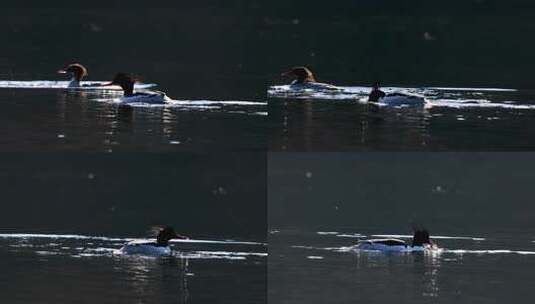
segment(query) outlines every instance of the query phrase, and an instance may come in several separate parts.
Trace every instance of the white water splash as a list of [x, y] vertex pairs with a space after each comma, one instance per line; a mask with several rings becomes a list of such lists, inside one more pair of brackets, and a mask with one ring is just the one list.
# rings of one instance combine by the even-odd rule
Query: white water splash
[[[431, 239], [449, 239], [466, 240], [481, 241], [485, 241], [486, 239], [487, 238], [477, 237], [456, 236], [430, 236]], [[373, 234], [372, 237], [385, 238], [399, 238], [403, 239], [404, 238], [408, 239], [412, 239], [413, 236], [411, 235], [389, 234]]]
[[[244, 101], [224, 100], [168, 100], [164, 103], [149, 103], [137, 102], [125, 103], [119, 98], [96, 98], [95, 101], [100, 102], [104, 102], [123, 106], [127, 106], [135, 108], [174, 108], [186, 110], [221, 110], [227, 108], [231, 108], [235, 109], [239, 107], [247, 108], [252, 107], [267, 107], [267, 102]], [[268, 112], [256, 111], [249, 112], [247, 111], [234, 111], [227, 111], [230, 112], [234, 112], [238, 114], [247, 114], [267, 116]]]
[[[81, 81], [80, 83], [81, 87], [72, 88], [68, 88], [69, 81], [53, 81], [45, 80], [23, 81], [12, 81], [0, 80], [0, 88], [32, 89], [57, 89], [80, 90], [96, 90], [119, 91], [123, 90], [118, 86], [102, 86], [100, 85], [109, 83], [109, 81]], [[143, 83], [136, 83], [134, 86], [135, 89], [146, 89], [151, 88], [157, 86], [156, 84], [152, 83], [147, 84]]]
[[[139, 238], [118, 238], [99, 236], [92, 236], [72, 234], [41, 234], [19, 233], [13, 233], [11, 234], [0, 234], [0, 238], [30, 239], [34, 238], [55, 239], [65, 239], [88, 240], [98, 240], [102, 241], [123, 242], [148, 242], [153, 241], [153, 239]], [[193, 243], [222, 244], [245, 245], [258, 245], [265, 246], [265, 243], [255, 242], [249, 242], [229, 240], [213, 240], [191, 239], [186, 239], [184, 240], [180, 239], [178, 240], [172, 240], [169, 242], [176, 243]]]
[[[388, 94], [397, 93], [423, 96], [425, 100], [424, 108], [445, 107], [458, 109], [479, 108], [491, 108], [511, 110], [530, 110], [535, 109], [535, 101], [515, 101], [507, 100], [507, 96], [516, 92], [519, 90], [506, 88], [482, 88], [444, 87], [423, 87], [419, 88], [401, 87], [383, 87], [382, 90]], [[345, 87], [338, 87], [340, 90], [302, 89], [297, 89], [290, 85], [282, 85], [280, 86], [273, 86], [268, 89], [268, 97], [272, 98], [291, 99], [302, 99], [319, 101], [324, 100], [352, 101], [358, 103], [368, 103], [368, 95], [371, 89], [363, 86]], [[417, 106], [412, 104], [400, 105], [391, 105], [384, 103], [375, 103], [375, 105], [382, 107], [403, 108]], [[499, 94], [501, 100], [496, 100], [496, 96], [489, 96]]]

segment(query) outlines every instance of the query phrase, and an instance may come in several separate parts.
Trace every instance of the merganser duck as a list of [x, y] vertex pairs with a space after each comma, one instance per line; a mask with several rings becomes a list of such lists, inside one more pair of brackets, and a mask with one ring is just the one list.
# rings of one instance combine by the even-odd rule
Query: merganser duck
[[281, 76], [285, 77], [289, 77], [295, 79], [291, 82], [290, 86], [292, 89], [296, 89], [300, 90], [305, 89], [328, 90], [339, 90], [341, 89], [331, 84], [321, 83], [316, 81], [314, 76], [310, 69], [306, 67], [302, 66], [294, 67], [288, 71], [281, 74]]
[[413, 239], [411, 244], [399, 239], [390, 238], [382, 239], [377, 239], [363, 240], [358, 242], [356, 248], [360, 250], [367, 250], [389, 252], [420, 252], [428, 250], [435, 250], [439, 248], [430, 240], [429, 232], [425, 229], [419, 229], [414, 232]]
[[130, 242], [125, 245], [119, 249], [120, 254], [135, 255], [160, 256], [168, 256], [172, 255], [172, 250], [169, 244], [169, 240], [174, 239], [188, 239], [187, 237], [177, 234], [172, 227], [169, 226], [164, 228], [159, 231], [155, 242], [136, 241]]
[[117, 73], [111, 83], [102, 85], [104, 86], [117, 85], [121, 87], [125, 95], [121, 99], [121, 104], [136, 103], [163, 104], [170, 100], [171, 100], [165, 93], [158, 91], [148, 91], [134, 92], [134, 84], [138, 81], [131, 76], [124, 73]]
[[425, 98], [421, 96], [417, 95], [413, 95], [401, 93], [393, 93], [387, 94], [379, 89], [379, 83], [374, 83], [372, 87], [372, 91], [370, 93], [368, 97], [368, 102], [380, 103], [392, 106], [407, 105], [425, 105]]
[[67, 74], [71, 77], [70, 81], [68, 85], [68, 88], [73, 88], [80, 87], [80, 82], [82, 78], [88, 75], [87, 70], [84, 66], [78, 63], [72, 63], [61, 69], [57, 71], [60, 74]]

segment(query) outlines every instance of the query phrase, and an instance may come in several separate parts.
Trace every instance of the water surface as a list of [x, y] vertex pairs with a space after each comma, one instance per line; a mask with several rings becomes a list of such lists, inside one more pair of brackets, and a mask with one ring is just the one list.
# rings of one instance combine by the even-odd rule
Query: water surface
[[[266, 118], [264, 71], [255, 67], [259, 57], [250, 46], [259, 44], [257, 17], [254, 5], [223, 5], [206, 1], [193, 4], [166, 2], [148, 4], [141, 1], [134, 1], [125, 6], [122, 2], [92, 3], [65, 3], [53, 6], [44, 6], [38, 1], [29, 1], [22, 7], [16, 3], [2, 5], [0, 16], [0, 37], [8, 42], [0, 53], [0, 104], [2, 111], [0, 118], [1, 134], [0, 151], [93, 151], [98, 152], [139, 151], [264, 151], [266, 146], [265, 126]], [[82, 94], [66, 94], [60, 90], [49, 90], [55, 81], [66, 81], [65, 75], [56, 74], [57, 70], [72, 62], [79, 62], [88, 69], [87, 81], [110, 81], [117, 72], [133, 73], [141, 82], [158, 84], [157, 88], [176, 101], [164, 107], [147, 107], [141, 104], [129, 110], [118, 109], [114, 101], [118, 96], [96, 96], [90, 92]]]
[[62, 90], [32, 89], [0, 89], [0, 102], [3, 106], [0, 122], [2, 127], [0, 145], [4, 151], [32, 151], [49, 152], [53, 151], [132, 152], [163, 152], [200, 151], [206, 149], [222, 151], [260, 151], [265, 149], [265, 126], [267, 113], [265, 103], [252, 101], [228, 100], [174, 100], [165, 105], [154, 105], [134, 104], [130, 107], [119, 107], [117, 103], [122, 94], [95, 91], [87, 92], [66, 92]]
[[425, 105], [403, 105], [391, 106], [383, 104], [371, 104], [367, 102], [368, 87], [342, 87], [340, 91], [323, 92], [319, 91], [295, 91], [286, 86], [274, 86], [269, 89], [269, 119], [270, 123], [269, 140], [270, 151], [486, 151], [501, 151], [532, 150], [534, 146], [529, 139], [530, 134], [534, 131], [531, 123], [535, 113], [535, 96], [532, 91], [511, 89], [491, 88], [425, 87], [421, 88], [399, 87], [387, 87], [383, 89], [388, 93], [397, 92], [420, 95], [426, 99]]
[[353, 247], [359, 239], [372, 236], [350, 230], [341, 231], [326, 235], [321, 232], [288, 230], [272, 231], [270, 238], [268, 269], [268, 301], [274, 303], [338, 303], [361, 302], [384, 303], [390, 302], [405, 303], [450, 303], [454, 301], [462, 303], [501, 303], [512, 300], [523, 302], [534, 281], [530, 274], [530, 268], [535, 265], [535, 246], [532, 242], [532, 234], [516, 236], [511, 239], [511, 235], [496, 235], [488, 234], [483, 240], [459, 239], [454, 236], [435, 239], [439, 246], [443, 248], [440, 253], [385, 253], [369, 251], [359, 251]]
[[[535, 194], [532, 187], [534, 153], [403, 153], [371, 152], [367, 153], [270, 153], [268, 161], [268, 205], [269, 247], [268, 270], [268, 301], [275, 303], [348, 303], [352, 302], [395, 303], [502, 303], [508, 301], [523, 301], [534, 282], [530, 273], [535, 263], [535, 228], [531, 201]], [[355, 246], [359, 240], [388, 237], [401, 238], [410, 242], [412, 224], [426, 227], [441, 250], [434, 253], [386, 253], [358, 250]]]
[[[79, 153], [4, 153], [0, 159], [0, 186], [4, 203], [0, 215], [0, 285], [4, 291], [1, 297], [3, 303], [42, 303], [43, 299], [56, 303], [202, 303], [211, 302], [234, 303], [266, 303], [266, 271], [265, 156], [257, 153]], [[175, 252], [171, 258], [147, 258], [118, 255], [117, 251], [125, 242], [155, 238], [149, 231], [151, 226], [173, 226], [178, 233], [188, 236], [191, 240], [170, 242]]]
[[35, 234], [1, 234], [0, 239], [0, 254], [4, 270], [0, 278], [3, 289], [2, 299], [11, 303], [42, 303], [43, 297], [49, 301], [89, 303], [93, 302], [108, 303], [156, 302], [161, 303], [203, 303], [209, 301], [216, 301], [224, 303], [237, 303], [264, 302], [265, 294], [265, 246], [260, 243], [245, 243], [228, 241], [192, 240], [172, 245], [175, 251], [173, 257], [159, 257], [126, 256], [116, 253], [117, 249], [132, 238], [112, 238], [100, 236]]

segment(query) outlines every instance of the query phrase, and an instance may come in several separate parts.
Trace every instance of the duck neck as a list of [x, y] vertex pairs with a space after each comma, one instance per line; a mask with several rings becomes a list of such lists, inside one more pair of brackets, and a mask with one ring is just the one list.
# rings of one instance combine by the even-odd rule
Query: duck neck
[[167, 246], [169, 245], [169, 241], [166, 239], [160, 236], [158, 236], [156, 242], [158, 246]]
[[68, 87], [78, 87], [80, 86], [80, 82], [79, 79], [77, 79], [73, 74], [73, 76], [70, 81], [68, 85]]
[[298, 77], [295, 82], [298, 84], [310, 83], [311, 82], [316, 82], [315, 77], [311, 75], [306, 75], [308, 76]]
[[134, 93], [134, 84], [127, 84], [123, 86], [122, 87], [124, 92], [124, 96], [132, 96]]

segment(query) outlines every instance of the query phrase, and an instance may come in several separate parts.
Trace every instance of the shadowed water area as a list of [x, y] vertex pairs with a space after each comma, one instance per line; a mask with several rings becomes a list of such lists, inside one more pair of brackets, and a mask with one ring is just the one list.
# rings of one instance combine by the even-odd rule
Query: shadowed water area
[[[345, 92], [335, 93], [299, 93], [300, 97], [270, 99], [269, 107], [270, 119], [269, 139], [270, 151], [482, 151], [532, 150], [535, 146], [531, 138], [535, 131], [532, 126], [535, 115], [535, 95], [529, 92], [506, 89], [448, 88], [385, 88], [386, 92], [402, 92], [417, 93], [425, 98], [425, 105], [395, 105], [367, 103], [367, 95], [371, 89], [359, 87], [346, 87]], [[273, 89], [275, 95], [284, 94]]]
[[[267, 47], [271, 55], [270, 87], [289, 83], [291, 79], [285, 79], [279, 75], [293, 66], [308, 66], [314, 73], [317, 81], [354, 89], [348, 94], [324, 94], [320, 92], [309, 92], [305, 94], [285, 94], [269, 88], [269, 151], [416, 151], [444, 151], [533, 150], [534, 146], [530, 138], [533, 134], [534, 100], [532, 79], [531, 55], [535, 46], [527, 37], [535, 32], [535, 24], [527, 12], [534, 10], [533, 4], [522, 1], [458, 1], [438, 2], [385, 0], [381, 1], [339, 1], [322, 6], [315, 6], [303, 1], [294, 1], [290, 4], [274, 3], [273, 14], [266, 20], [270, 42]], [[397, 87], [396, 91], [418, 93], [425, 97], [428, 102], [425, 109], [368, 106], [364, 102], [372, 84], [378, 81], [385, 87]], [[454, 97], [428, 92], [431, 87], [464, 88], [476, 88], [461, 92]], [[510, 93], [481, 92], [477, 88], [504, 88], [518, 90]]]
[[[4, 206], [1, 215], [0, 242], [2, 301], [8, 303], [41, 303], [45, 301], [57, 303], [133, 303], [201, 303], [210, 302], [235, 303], [265, 303], [266, 234], [265, 201], [265, 157], [254, 153], [180, 154], [99, 153], [37, 154], [6, 154], [2, 157], [0, 174]], [[154, 240], [154, 236], [147, 231], [154, 225], [172, 225], [178, 233], [188, 236], [191, 240], [171, 240], [171, 246], [174, 251], [171, 257], [160, 258], [124, 255], [117, 251], [127, 242], [137, 240]]]
[[[533, 284], [529, 268], [535, 264], [533, 207], [529, 202], [534, 194], [531, 185], [535, 155], [528, 153], [363, 153], [350, 155], [335, 153], [310, 154], [290, 153], [271, 153], [269, 157], [268, 180], [268, 223], [269, 229], [268, 300], [276, 303], [346, 303], [351, 301], [368, 302], [425, 303], [500, 303], [508, 301], [522, 301]], [[412, 233], [411, 222], [426, 227], [441, 250], [434, 252], [408, 252], [402, 253], [361, 250], [356, 247], [358, 240], [385, 238], [400, 238], [410, 243]]]
[[[148, 4], [140, 1], [115, 1], [85, 3], [59, 2], [54, 5], [45, 5], [37, 1], [18, 7], [17, 3], [3, 4], [0, 13], [0, 38], [6, 42], [0, 51], [0, 103], [3, 108], [0, 121], [3, 130], [0, 143], [1, 150], [22, 151], [194, 151], [206, 149], [222, 151], [260, 151], [266, 148], [265, 124], [267, 112], [263, 71], [255, 67], [258, 57], [251, 48], [258, 43], [257, 24], [254, 5], [220, 4], [205, 1], [194, 4], [177, 4], [172, 1]], [[89, 92], [69, 94], [60, 89], [50, 89], [50, 85], [39, 81], [68, 80], [55, 72], [70, 62], [79, 62], [87, 67], [89, 74], [84, 80], [95, 81], [110, 81], [117, 72], [134, 73], [142, 82], [159, 84], [156, 89], [166, 92], [174, 101], [164, 106], [150, 106], [138, 105], [129, 109], [120, 109], [115, 102], [122, 94], [100, 94]], [[5, 81], [36, 81], [16, 85]]]

